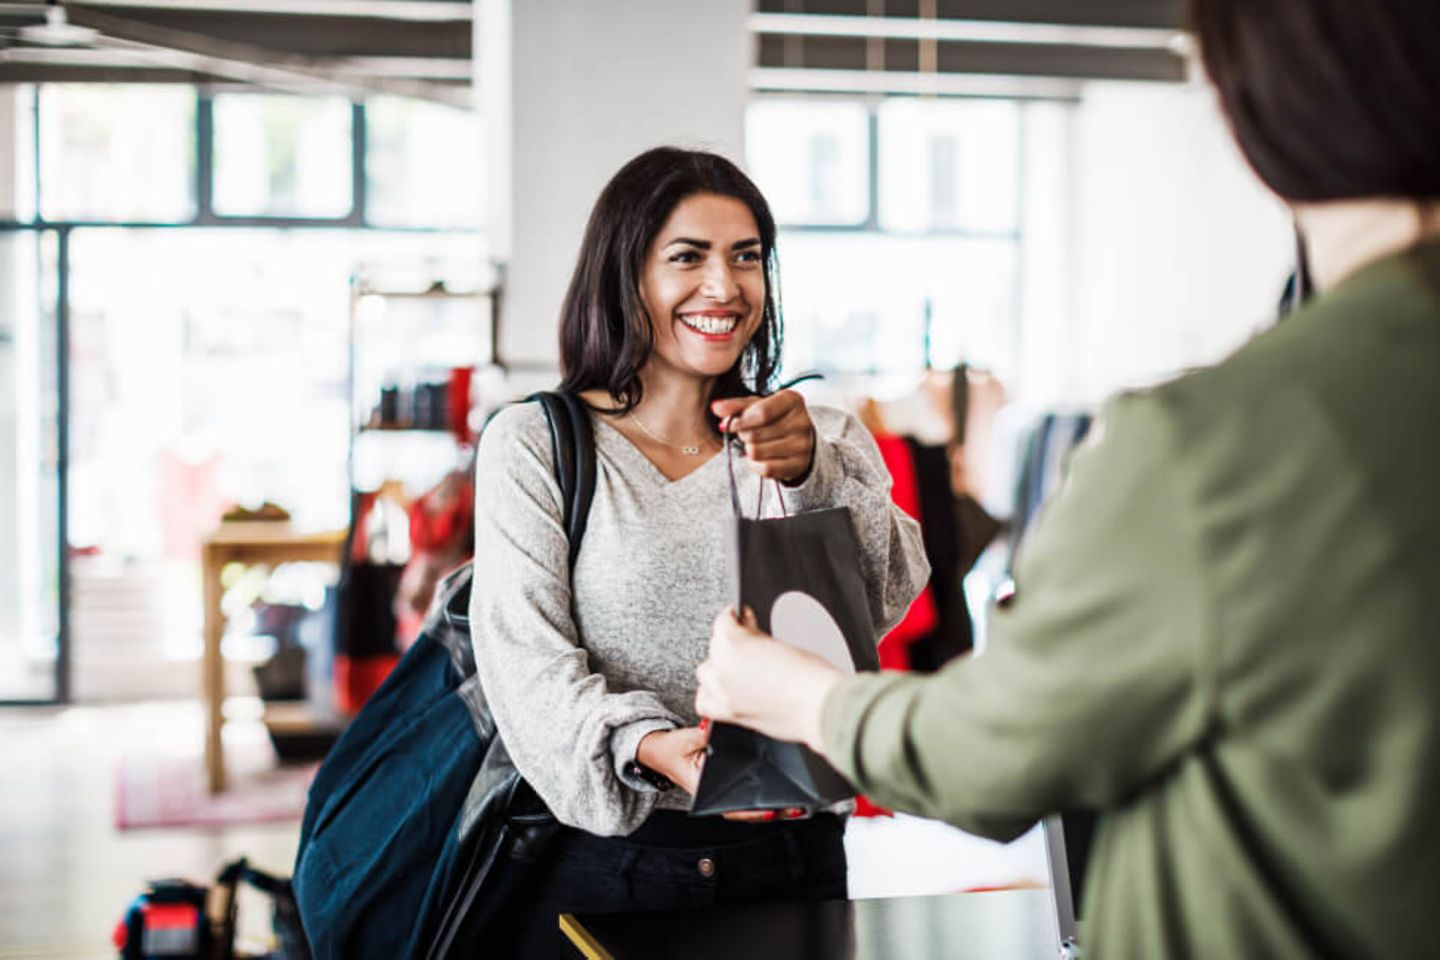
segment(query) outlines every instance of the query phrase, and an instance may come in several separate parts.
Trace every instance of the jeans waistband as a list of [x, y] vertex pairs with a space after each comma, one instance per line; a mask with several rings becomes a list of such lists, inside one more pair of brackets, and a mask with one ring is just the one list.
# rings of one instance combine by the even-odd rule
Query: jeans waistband
[[672, 848], [683, 848], [734, 845], [789, 833], [808, 834], [841, 830], [840, 818], [835, 814], [823, 813], [807, 820], [750, 823], [730, 821], [720, 817], [692, 817], [682, 811], [655, 811], [633, 834], [618, 839], [639, 845]]

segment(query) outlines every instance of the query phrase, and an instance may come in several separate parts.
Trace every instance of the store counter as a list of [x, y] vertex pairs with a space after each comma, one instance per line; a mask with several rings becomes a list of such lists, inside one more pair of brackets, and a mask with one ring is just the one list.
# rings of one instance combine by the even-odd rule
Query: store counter
[[1061, 955], [1050, 890], [1024, 889], [925, 897], [732, 906], [696, 911], [561, 915], [560, 923], [571, 956], [591, 960], [707, 960], [725, 958], [756, 960], [954, 960], [1001, 958], [1008, 960], [1052, 960]]

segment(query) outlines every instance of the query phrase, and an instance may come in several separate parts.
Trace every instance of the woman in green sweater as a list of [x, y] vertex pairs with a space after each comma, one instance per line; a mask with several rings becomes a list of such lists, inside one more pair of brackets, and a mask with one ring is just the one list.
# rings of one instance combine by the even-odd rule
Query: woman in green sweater
[[1087, 885], [1085, 950], [1100, 957], [1404, 957], [1435, 954], [1429, 904], [1440, 868], [1440, 25], [1430, 0], [1195, 0], [1191, 13], [1205, 64], [1242, 149], [1259, 176], [1291, 206], [1306, 242], [1318, 297], [1218, 366], [1113, 401], [1021, 553], [1014, 600], [993, 612], [988, 650], [930, 677], [876, 674], [847, 678], [721, 614], [700, 678], [698, 712], [815, 746], [877, 801], [1005, 840], [1059, 808], [1094, 807], [1102, 818]]

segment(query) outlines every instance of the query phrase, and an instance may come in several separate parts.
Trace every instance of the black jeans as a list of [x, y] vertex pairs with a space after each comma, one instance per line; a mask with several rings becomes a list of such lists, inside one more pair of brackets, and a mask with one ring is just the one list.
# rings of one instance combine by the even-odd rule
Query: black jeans
[[510, 956], [532, 958], [563, 956], [557, 916], [562, 913], [680, 910], [751, 901], [845, 899], [847, 891], [842, 819], [825, 813], [809, 820], [766, 824], [738, 824], [721, 820], [693, 819], [683, 813], [657, 812], [631, 837], [600, 837], [566, 827], [554, 841], [516, 924]]

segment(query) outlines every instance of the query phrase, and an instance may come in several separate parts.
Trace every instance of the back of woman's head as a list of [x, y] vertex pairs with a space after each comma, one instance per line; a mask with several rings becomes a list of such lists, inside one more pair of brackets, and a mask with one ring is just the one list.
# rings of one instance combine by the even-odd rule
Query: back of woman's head
[[560, 324], [562, 390], [606, 389], [627, 410], [640, 401], [641, 389], [639, 374], [654, 348], [653, 329], [640, 295], [640, 281], [647, 251], [677, 205], [695, 194], [717, 194], [738, 199], [749, 208], [758, 228], [765, 274], [765, 297], [759, 327], [735, 366], [718, 380], [714, 396], [728, 396], [769, 389], [777, 371], [781, 339], [774, 219], [764, 198], [752, 181], [729, 160], [711, 153], [662, 146], [642, 153], [623, 166], [602, 190], [586, 226], [576, 267], [562, 305]]
[[1440, 6], [1433, 0], [1191, 0], [1191, 22], [1200, 42], [1201, 54], [1244, 154], [1263, 180], [1284, 199], [1311, 202], [1367, 197], [1440, 198]]

